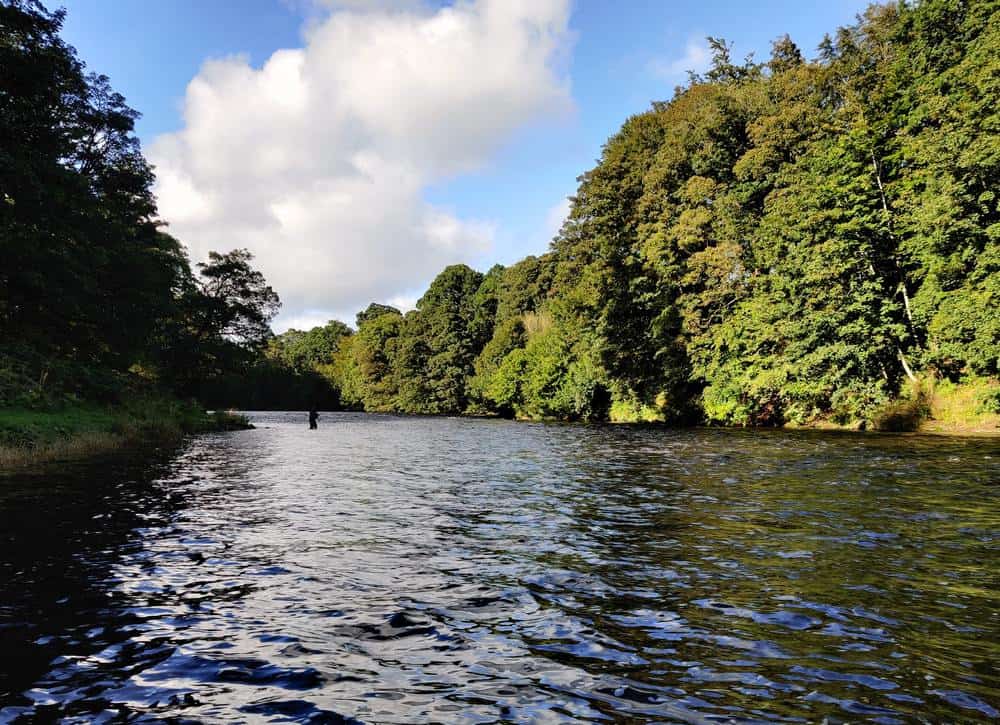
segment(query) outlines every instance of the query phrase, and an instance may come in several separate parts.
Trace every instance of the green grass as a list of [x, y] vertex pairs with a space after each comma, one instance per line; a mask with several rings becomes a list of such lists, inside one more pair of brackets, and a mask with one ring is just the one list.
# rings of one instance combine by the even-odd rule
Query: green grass
[[69, 438], [82, 433], [113, 432], [120, 417], [107, 410], [95, 407], [72, 407], [61, 410], [33, 410], [22, 408], [0, 409], [0, 445], [5, 446], [35, 447]]
[[876, 412], [871, 422], [875, 430], [896, 432], [915, 431], [958, 435], [1000, 433], [1000, 381], [988, 378], [969, 378], [958, 383], [930, 378], [926, 378], [904, 390], [899, 398], [890, 401]]
[[79, 404], [43, 409], [20, 407], [0, 408], [0, 468], [11, 468], [49, 460], [76, 458], [143, 443], [160, 443], [178, 440], [185, 434], [221, 430], [232, 430], [250, 427], [246, 418], [223, 411], [208, 414], [192, 404], [161, 397], [147, 397], [132, 400], [120, 406], [113, 407]]
[[1000, 433], [1000, 380], [985, 378], [973, 378], [956, 384], [948, 381], [937, 381], [931, 389], [929, 416], [920, 429], [927, 432], [962, 434], [967, 433]]

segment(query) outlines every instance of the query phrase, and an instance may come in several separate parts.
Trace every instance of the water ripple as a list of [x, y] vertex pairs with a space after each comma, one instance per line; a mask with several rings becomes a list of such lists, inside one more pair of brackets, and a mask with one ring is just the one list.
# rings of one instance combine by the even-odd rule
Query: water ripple
[[782, 432], [684, 431], [332, 414], [312, 433], [296, 415], [256, 414], [257, 430], [201, 437], [177, 450], [78, 464], [0, 481], [0, 722], [363, 722], [671, 722], [698, 723], [990, 721], [1000, 718], [1000, 509], [995, 496], [1000, 443], [994, 441]]

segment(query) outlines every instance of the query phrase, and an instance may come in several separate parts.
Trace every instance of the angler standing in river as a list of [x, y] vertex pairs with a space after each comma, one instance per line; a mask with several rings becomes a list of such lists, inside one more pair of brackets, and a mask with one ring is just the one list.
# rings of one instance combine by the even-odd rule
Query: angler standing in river
[[314, 409], [310, 409], [309, 414], [309, 425], [310, 429], [317, 429], [318, 427], [317, 423], [319, 416], [318, 412]]

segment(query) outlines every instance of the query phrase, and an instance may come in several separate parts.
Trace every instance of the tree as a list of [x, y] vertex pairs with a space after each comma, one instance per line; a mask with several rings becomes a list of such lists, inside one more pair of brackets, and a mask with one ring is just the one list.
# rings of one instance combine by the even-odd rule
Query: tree
[[154, 177], [132, 130], [137, 115], [111, 87], [106, 77], [86, 73], [74, 50], [58, 37], [66, 14], [62, 11], [48, 12], [35, 0], [8, 0], [0, 5], [0, 259], [0, 338], [32, 349], [43, 356], [122, 371], [148, 352], [147, 343], [160, 319], [174, 309], [175, 291], [189, 271], [181, 246], [159, 231], [151, 185]]
[[398, 311], [393, 310], [366, 320], [353, 338], [349, 352], [351, 359], [347, 369], [352, 371], [356, 377], [356, 381], [347, 381], [342, 388], [355, 391], [366, 410], [380, 412], [398, 410], [398, 385], [396, 373], [396, 363], [404, 319]]
[[493, 330], [486, 324], [496, 296], [484, 289], [480, 295], [485, 276], [464, 265], [452, 265], [441, 272], [418, 302], [416, 310], [407, 315], [400, 337], [396, 371], [399, 385], [399, 407], [406, 412], [421, 413], [454, 414], [464, 412], [468, 405], [467, 379], [473, 374], [473, 362]]
[[280, 304], [245, 250], [213, 255], [193, 273], [180, 243], [161, 230], [151, 192], [152, 175], [132, 131], [137, 115], [103, 76], [91, 75], [58, 36], [64, 14], [48, 12], [33, 0], [0, 1], [0, 344], [27, 360], [59, 361], [120, 374], [137, 362], [180, 390], [223, 401], [312, 400], [323, 396], [369, 410], [446, 414], [469, 412], [566, 419], [695, 420], [741, 425], [773, 425], [826, 418], [863, 423], [910, 382], [935, 374], [957, 380], [1000, 375], [1000, 57], [1000, 2], [939, 0], [871, 6], [856, 22], [823, 39], [818, 59], [807, 61], [788, 35], [775, 40], [767, 63], [734, 62], [731, 43], [711, 37], [712, 67], [645, 112], [629, 118], [604, 146], [596, 166], [582, 175], [566, 221], [547, 253], [481, 274], [461, 264], [445, 268], [409, 314], [376, 302], [358, 314], [356, 335], [342, 322], [273, 337], [269, 326]]
[[356, 326], [360, 329], [362, 325], [371, 320], [373, 320], [386, 314], [394, 314], [399, 315], [402, 313], [396, 308], [391, 306], [373, 302], [367, 308], [356, 315]]
[[997, 375], [1000, 371], [1000, 317], [995, 312], [1000, 305], [1000, 204], [996, 203], [1000, 180], [1000, 82], [998, 6], [996, 2], [959, 3], [929, 0], [903, 10], [888, 31], [890, 42], [904, 49], [892, 55], [888, 73], [893, 122], [887, 130], [897, 142], [882, 179], [898, 239], [898, 261], [901, 271], [898, 295], [905, 302], [917, 347], [915, 360], [954, 380], [964, 375]]
[[198, 264], [199, 276], [190, 276], [178, 295], [176, 314], [163, 322], [159, 335], [160, 343], [156, 362], [163, 378], [171, 381], [176, 388], [187, 395], [207, 391], [220, 376], [245, 372], [260, 358], [273, 335], [269, 324], [280, 307], [280, 300], [261, 273], [251, 267], [252, 254], [242, 248], [224, 254], [210, 252], [208, 262]]
[[275, 359], [294, 369], [304, 371], [317, 369], [318, 367], [331, 364], [344, 339], [354, 333], [345, 323], [332, 319], [326, 325], [315, 327], [305, 332], [291, 329], [273, 338], [268, 345], [268, 357]]
[[225, 254], [209, 252], [209, 262], [198, 263], [199, 275], [198, 326], [199, 334], [224, 339], [244, 349], [260, 351], [272, 336], [270, 323], [280, 308], [280, 299], [259, 271], [250, 266], [253, 256], [247, 249], [237, 249]]
[[481, 413], [495, 412], [505, 417], [512, 417], [515, 412], [515, 401], [513, 393], [498, 393], [495, 387], [500, 368], [506, 358], [515, 351], [523, 347], [526, 341], [526, 332], [522, 317], [510, 317], [497, 325], [490, 339], [476, 358], [473, 365], [474, 372], [468, 383], [470, 406], [472, 412]]
[[870, 7], [857, 22], [823, 39], [818, 60], [808, 62], [788, 35], [775, 40], [767, 63], [734, 62], [731, 44], [711, 37], [712, 67], [666, 100], [627, 120], [605, 145], [596, 166], [582, 175], [568, 217], [548, 253], [481, 276], [465, 267], [449, 267], [435, 280], [415, 311], [392, 321], [393, 334], [379, 342], [392, 359], [378, 369], [378, 381], [394, 381], [392, 406], [406, 412], [455, 413], [465, 410], [531, 417], [695, 420], [740, 425], [775, 425], [826, 418], [857, 424], [873, 418], [880, 407], [923, 374], [956, 378], [1000, 374], [1000, 161], [999, 2], [926, 1]]

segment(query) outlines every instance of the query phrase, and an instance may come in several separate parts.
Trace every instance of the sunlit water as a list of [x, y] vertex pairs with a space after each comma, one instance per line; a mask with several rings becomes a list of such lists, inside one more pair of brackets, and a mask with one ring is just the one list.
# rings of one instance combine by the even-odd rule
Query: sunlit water
[[229, 722], [819, 722], [993, 721], [1000, 712], [1000, 441], [777, 432], [689, 431], [328, 414], [309, 432], [304, 414], [259, 414], [257, 430], [198, 437], [177, 450], [0, 479], [0, 720]]

